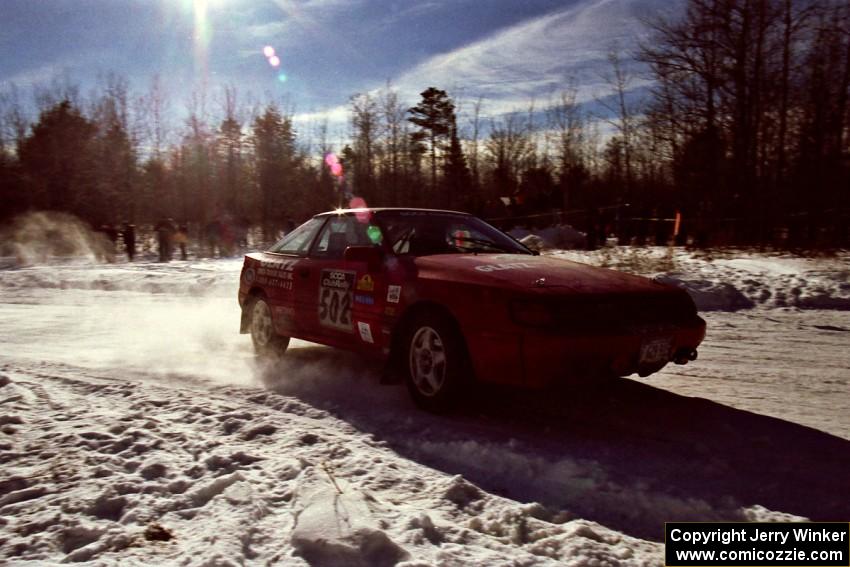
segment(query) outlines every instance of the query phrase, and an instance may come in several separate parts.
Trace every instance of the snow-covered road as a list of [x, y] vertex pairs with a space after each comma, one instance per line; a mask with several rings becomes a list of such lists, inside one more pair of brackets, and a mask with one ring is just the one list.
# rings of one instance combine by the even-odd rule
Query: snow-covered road
[[[283, 565], [624, 565], [661, 564], [663, 521], [789, 518], [850, 519], [850, 312], [840, 309], [849, 289], [844, 261], [751, 257], [718, 259], [678, 258], [666, 276], [694, 288], [718, 310], [706, 313], [710, 331], [697, 362], [642, 380], [623, 380], [598, 388], [571, 389], [547, 395], [490, 389], [463, 415], [433, 416], [415, 410], [402, 387], [377, 385], [380, 369], [351, 354], [297, 341], [278, 366], [257, 367], [247, 338], [239, 335], [235, 291], [240, 261], [121, 265], [62, 264], [0, 271], [0, 559], [19, 565], [89, 560], [92, 564]], [[757, 307], [733, 312], [743, 298]], [[617, 264], [596, 254], [589, 261]]]

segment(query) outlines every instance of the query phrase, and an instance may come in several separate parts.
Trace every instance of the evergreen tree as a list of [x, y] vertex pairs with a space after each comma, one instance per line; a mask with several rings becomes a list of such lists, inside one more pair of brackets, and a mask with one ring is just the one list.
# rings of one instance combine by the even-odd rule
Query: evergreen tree
[[223, 120], [218, 129], [216, 142], [217, 178], [219, 186], [219, 192], [222, 205], [225, 209], [235, 214], [244, 214], [244, 201], [242, 193], [244, 192], [243, 167], [243, 135], [241, 125], [231, 114]]
[[104, 92], [97, 102], [93, 115], [93, 119], [98, 129], [95, 148], [96, 156], [96, 170], [97, 180], [91, 203], [104, 215], [106, 223], [115, 224], [124, 219], [134, 219], [137, 205], [137, 155], [136, 141], [131, 130], [129, 95], [129, 86], [126, 80], [110, 73], [107, 77]]
[[42, 112], [30, 135], [24, 139], [20, 149], [21, 172], [28, 185], [28, 208], [74, 212], [93, 223], [106, 221], [104, 213], [92, 206], [91, 199], [95, 180], [93, 148], [97, 129], [70, 101], [64, 100]]
[[470, 189], [471, 178], [466, 159], [463, 153], [460, 141], [457, 135], [457, 128], [453, 126], [450, 136], [450, 143], [444, 166], [444, 183], [445, 189], [444, 206], [451, 208], [457, 207], [468, 210], [472, 207]]
[[430, 87], [421, 93], [422, 99], [417, 106], [411, 108], [407, 111], [411, 116], [407, 119], [420, 128], [419, 133], [422, 140], [427, 140], [430, 158], [431, 174], [430, 184], [432, 196], [436, 193], [437, 179], [437, 156], [450, 136], [455, 124], [454, 104], [445, 91]]
[[290, 117], [282, 115], [274, 104], [270, 104], [261, 115], [255, 118], [253, 125], [252, 140], [256, 165], [255, 169], [260, 196], [260, 210], [265, 241], [271, 241], [277, 231], [292, 214], [291, 200], [294, 196], [292, 181], [295, 158], [295, 138]]

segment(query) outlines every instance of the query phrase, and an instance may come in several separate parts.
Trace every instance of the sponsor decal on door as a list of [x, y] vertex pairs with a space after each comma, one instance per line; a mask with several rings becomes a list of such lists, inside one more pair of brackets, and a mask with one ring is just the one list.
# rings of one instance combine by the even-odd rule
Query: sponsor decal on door
[[356, 273], [351, 271], [327, 269], [322, 271], [320, 283], [318, 312], [320, 324], [327, 327], [350, 332], [354, 329], [351, 317], [352, 294]]

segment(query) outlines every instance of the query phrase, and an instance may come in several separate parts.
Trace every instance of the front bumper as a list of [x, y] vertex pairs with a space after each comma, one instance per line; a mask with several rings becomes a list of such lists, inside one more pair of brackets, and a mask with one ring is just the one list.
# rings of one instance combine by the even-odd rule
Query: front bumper
[[[671, 361], [686, 362], [695, 358], [697, 349], [705, 335], [705, 322], [697, 317], [687, 325], [651, 325], [618, 332], [585, 334], [562, 334], [524, 329], [519, 333], [481, 334], [468, 341], [477, 378], [481, 381], [518, 384], [534, 387], [544, 386], [553, 382], [599, 376], [626, 376], [635, 373], [645, 376], [658, 371]], [[642, 350], [651, 342], [663, 344], [667, 351], [650, 360], [642, 359]]]

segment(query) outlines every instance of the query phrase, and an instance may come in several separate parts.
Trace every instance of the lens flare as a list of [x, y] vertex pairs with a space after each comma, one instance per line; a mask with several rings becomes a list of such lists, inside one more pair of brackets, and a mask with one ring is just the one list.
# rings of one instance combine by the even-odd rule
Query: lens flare
[[[354, 209], [364, 209], [368, 207], [367, 202], [361, 197], [354, 196], [349, 203], [349, 208]], [[355, 218], [361, 223], [366, 223], [370, 222], [371, 218], [371, 211], [359, 211], [355, 213]]]
[[279, 57], [275, 55], [272, 55], [272, 56], [268, 58], [268, 61], [271, 66], [275, 67], [279, 67], [281, 62]]
[[192, 5], [194, 18], [194, 51], [196, 66], [202, 77], [206, 78], [207, 72], [207, 62], [208, 52], [211, 36], [211, 26], [207, 14], [208, 3], [207, 0], [194, 0]]
[[263, 49], [263, 53], [266, 58], [270, 58], [274, 56], [275, 56], [275, 49], [271, 46], [265, 46]]
[[337, 155], [333, 153], [328, 153], [325, 157], [325, 164], [330, 168], [331, 174], [340, 179], [343, 175], [343, 167]]
[[382, 234], [379, 227], [375, 225], [370, 224], [367, 230], [367, 234], [370, 240], [374, 244], [379, 244], [382, 240]]

